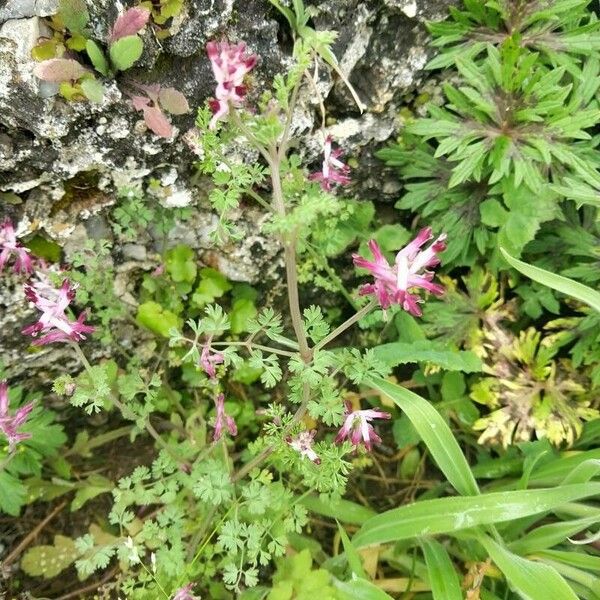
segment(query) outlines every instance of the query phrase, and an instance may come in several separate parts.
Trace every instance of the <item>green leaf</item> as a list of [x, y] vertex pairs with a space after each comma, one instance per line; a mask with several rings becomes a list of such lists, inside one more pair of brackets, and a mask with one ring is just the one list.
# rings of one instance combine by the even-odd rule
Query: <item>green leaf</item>
[[435, 461], [448, 480], [459, 493], [465, 495], [478, 495], [479, 490], [468, 463], [450, 429], [436, 409], [426, 400], [406, 389], [380, 378], [368, 376], [366, 382], [383, 394], [389, 397], [408, 417], [428, 448]]
[[504, 248], [500, 247], [500, 251], [505, 259], [511, 266], [524, 275], [537, 282], [570, 296], [587, 304], [596, 311], [600, 313], [600, 293], [580, 283], [521, 261], [511, 256]]
[[564, 504], [600, 493], [600, 481], [584, 484], [579, 484], [548, 488], [502, 492], [496, 492], [474, 496], [450, 497], [425, 500], [384, 512], [364, 523], [353, 539], [353, 543], [357, 548], [425, 536], [456, 532], [482, 525], [510, 521], [546, 512]]
[[364, 570], [360, 556], [356, 549], [353, 545], [345, 530], [338, 521], [337, 523], [338, 528], [344, 549], [344, 553], [349, 566], [353, 574], [358, 577], [363, 579], [367, 579], [367, 576]]
[[88, 477], [86, 481], [82, 482], [82, 487], [79, 488], [76, 493], [71, 504], [71, 511], [73, 512], [78, 510], [88, 501], [103, 493], [111, 492], [115, 486], [109, 479], [97, 474], [93, 474]]
[[180, 321], [174, 313], [165, 309], [159, 304], [155, 302], [148, 302], [141, 304], [138, 308], [136, 319], [138, 323], [157, 334], [167, 338], [169, 337], [169, 330], [174, 327], [177, 328], [180, 326]]
[[192, 302], [201, 307], [212, 302], [217, 298], [221, 297], [233, 287], [224, 275], [215, 269], [211, 268], [204, 268], [199, 271], [201, 279], [192, 297]]
[[168, 273], [175, 282], [184, 282], [193, 283], [196, 277], [197, 269], [194, 251], [187, 245], [179, 245], [169, 250], [166, 254], [165, 265]]
[[372, 583], [364, 579], [357, 579], [347, 582], [345, 582], [334, 580], [334, 585], [343, 595], [344, 600], [392, 600], [392, 597]]
[[58, 15], [67, 29], [72, 33], [81, 33], [88, 23], [90, 19], [85, 0], [60, 0], [58, 8]]
[[303, 497], [299, 502], [310, 511], [325, 516], [337, 519], [342, 522], [352, 524], [363, 524], [371, 518], [376, 515], [375, 511], [353, 502], [342, 499], [331, 501], [322, 500], [319, 496], [310, 495]]
[[109, 46], [109, 54], [112, 65], [118, 70], [123, 71], [132, 67], [136, 61], [140, 58], [143, 51], [143, 41], [138, 35], [122, 37]]
[[257, 314], [257, 310], [253, 300], [246, 298], [238, 298], [233, 303], [230, 314], [231, 324], [231, 329], [232, 333], [237, 334], [248, 331], [250, 320], [255, 318]]
[[21, 569], [26, 573], [31, 576], [37, 577], [42, 576], [46, 579], [53, 578], [66, 569], [78, 558], [78, 552], [76, 548], [75, 543], [72, 539], [61, 535], [56, 535], [54, 539], [54, 545], [45, 545], [35, 546], [29, 549], [24, 555], [21, 561]]
[[21, 507], [26, 501], [27, 491], [24, 485], [15, 477], [3, 470], [0, 474], [0, 510], [12, 516], [18, 516], [20, 511]]
[[373, 351], [376, 358], [390, 367], [397, 366], [401, 364], [424, 362], [431, 363], [449, 371], [461, 371], [467, 373], [478, 372], [482, 371], [482, 362], [472, 351], [449, 350], [447, 344], [425, 340], [420, 340], [411, 343], [395, 342], [374, 347]]
[[102, 84], [98, 81], [92, 78], [85, 78], [81, 83], [81, 88], [86, 97], [92, 102], [99, 104], [103, 101], [104, 95], [104, 88]]
[[426, 563], [434, 600], [462, 600], [463, 597], [458, 576], [447, 552], [443, 545], [432, 539], [422, 539], [421, 544]]
[[555, 569], [547, 565], [532, 561], [513, 554], [488, 537], [482, 535], [477, 537], [496, 565], [504, 574], [506, 578], [524, 600], [546, 600], [550, 599], [571, 600], [578, 600], [576, 595], [566, 582]]
[[86, 45], [86, 51], [95, 69], [104, 76], [108, 76], [109, 72], [109, 66], [105, 56], [103, 52], [95, 41], [91, 40], [87, 40]]

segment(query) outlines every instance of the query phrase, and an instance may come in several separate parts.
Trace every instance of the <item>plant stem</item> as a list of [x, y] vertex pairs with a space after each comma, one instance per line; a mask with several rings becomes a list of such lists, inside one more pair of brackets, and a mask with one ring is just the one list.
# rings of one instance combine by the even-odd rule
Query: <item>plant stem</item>
[[244, 347], [250, 350], [253, 348], [280, 355], [290, 357], [294, 356], [298, 353], [293, 352], [262, 345], [251, 342], [249, 343], [245, 341], [225, 341], [221, 342], [212, 342], [211, 347], [218, 347], [239, 346]]
[[[307, 364], [312, 358], [312, 352], [308, 344], [302, 321], [302, 316], [299, 299], [296, 251], [296, 235], [295, 233], [281, 238], [284, 246], [284, 259], [285, 263], [290, 315], [294, 331], [299, 344], [300, 355]], [[272, 185], [273, 189], [273, 205], [277, 214], [284, 216], [286, 212], [283, 191], [281, 183], [281, 178], [279, 157], [276, 151], [272, 150], [270, 161]]]
[[367, 305], [362, 308], [354, 315], [343, 323], [318, 343], [315, 346], [313, 350], [316, 351], [321, 349], [327, 344], [335, 339], [351, 326], [362, 318], [378, 305], [377, 299], [372, 299]]

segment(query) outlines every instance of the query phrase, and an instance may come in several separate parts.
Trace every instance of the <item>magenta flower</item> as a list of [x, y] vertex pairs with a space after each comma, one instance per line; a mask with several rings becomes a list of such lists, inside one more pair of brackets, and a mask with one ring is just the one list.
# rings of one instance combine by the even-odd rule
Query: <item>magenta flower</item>
[[191, 593], [194, 584], [190, 583], [177, 590], [175, 594], [171, 600], [199, 600], [199, 598]]
[[13, 267], [14, 273], [24, 273], [28, 274], [32, 272], [33, 268], [33, 262], [28, 250], [18, 241], [16, 233], [12, 223], [7, 217], [0, 225], [0, 270], [1, 272], [12, 255], [15, 255], [15, 261]]
[[425, 250], [420, 249], [425, 243], [433, 237], [431, 228], [425, 228], [420, 231], [415, 239], [397, 253], [394, 266], [390, 265], [382, 253], [377, 243], [372, 239], [368, 244], [375, 260], [370, 261], [358, 255], [353, 255], [354, 264], [358, 267], [368, 269], [375, 278], [375, 283], [363, 285], [359, 291], [360, 295], [375, 295], [384, 310], [393, 304], [399, 304], [405, 310], [415, 316], [421, 316], [422, 312], [418, 304], [424, 301], [411, 290], [424, 289], [438, 296], [444, 293], [444, 287], [432, 282], [434, 273], [425, 269], [437, 266], [440, 261], [438, 254], [446, 248], [445, 240], [447, 235], [442, 234]]
[[210, 124], [211, 129], [215, 129], [217, 121], [226, 117], [232, 107], [239, 107], [244, 99], [247, 89], [243, 82], [245, 76], [257, 63], [258, 55], [246, 53], [246, 43], [230, 44], [226, 41], [218, 42], [210, 41], [206, 46], [207, 54], [210, 60], [217, 86], [215, 94], [216, 98], [211, 100], [209, 104], [213, 114]]
[[223, 355], [220, 353], [211, 353], [210, 340], [203, 346], [200, 359], [200, 365], [207, 375], [212, 379], [216, 379], [216, 365], [223, 363], [224, 359]]
[[217, 413], [214, 428], [213, 441], [217, 441], [221, 438], [224, 426], [226, 426], [230, 434], [233, 436], [237, 435], [237, 427], [234, 419], [225, 412], [225, 407], [224, 403], [225, 401], [224, 394], [221, 393], [216, 396], [215, 401], [216, 409]]
[[94, 327], [85, 324], [86, 312], [82, 312], [76, 321], [71, 321], [65, 312], [75, 296], [75, 288], [66, 278], [59, 289], [46, 286], [42, 290], [30, 285], [25, 285], [25, 294], [28, 300], [34, 304], [42, 313], [37, 322], [23, 329], [22, 333], [36, 337], [41, 334], [45, 335], [32, 343], [35, 345], [43, 345], [61, 341], [80, 341], [85, 339], [85, 335], [94, 332]]
[[315, 429], [311, 431], [304, 431], [293, 437], [289, 436], [285, 439], [289, 446], [298, 452], [302, 457], [306, 457], [317, 465], [321, 463], [321, 459], [314, 450], [312, 446], [316, 432]]
[[380, 443], [381, 439], [370, 424], [373, 419], [390, 419], [391, 415], [388, 413], [371, 409], [352, 411], [352, 405], [347, 401], [345, 414], [346, 418], [335, 439], [335, 443], [339, 443], [345, 439], [349, 439], [354, 446], [358, 446], [362, 442], [369, 452], [372, 448], [372, 443]]
[[9, 412], [8, 386], [6, 380], [0, 383], [0, 431], [7, 437], [9, 446], [9, 454], [15, 450], [17, 444], [22, 441], [31, 438], [31, 434], [19, 432], [16, 430], [25, 423], [29, 414], [32, 410], [34, 406], [33, 401], [20, 408], [11, 416]]
[[332, 140], [331, 136], [327, 136], [324, 147], [324, 157], [321, 171], [309, 175], [309, 179], [320, 182], [322, 188], [327, 191], [331, 190], [334, 183], [345, 185], [352, 181], [348, 175], [350, 171], [350, 167], [338, 159], [342, 154], [342, 150], [339, 148], [332, 150]]

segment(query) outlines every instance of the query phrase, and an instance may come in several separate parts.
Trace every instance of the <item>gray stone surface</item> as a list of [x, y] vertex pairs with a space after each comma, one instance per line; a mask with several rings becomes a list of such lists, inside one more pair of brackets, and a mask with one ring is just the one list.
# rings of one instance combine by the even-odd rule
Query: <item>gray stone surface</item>
[[[22, 204], [0, 204], [0, 217], [8, 213], [23, 229], [53, 238], [65, 248], [66, 257], [86, 238], [111, 234], [103, 215], [115, 199], [115, 187], [139, 182], [145, 176], [167, 177], [172, 195], [161, 202], [175, 207], [189, 200], [201, 208], [189, 224], [178, 226], [170, 237], [172, 242], [184, 241], [199, 249], [201, 260], [219, 268], [231, 279], [254, 282], [267, 276], [274, 278], [280, 265], [278, 246], [260, 236], [261, 211], [254, 209], [241, 210], [237, 221], [247, 234], [241, 242], [215, 251], [208, 236], [215, 226], [215, 218], [207, 209], [202, 185], [196, 189], [189, 182], [195, 157], [185, 139], [195, 123], [193, 114], [173, 118], [176, 133], [172, 140], [161, 139], [149, 132], [125, 94], [133, 82], [157, 83], [177, 87], [195, 108], [213, 94], [214, 82], [204, 47], [208, 40], [225, 36], [234, 41], [244, 41], [262, 58], [252, 77], [250, 99], [258, 94], [288, 62], [292, 43], [286, 22], [263, 0], [186, 0], [184, 13], [172, 24], [172, 37], [158, 41], [149, 27], [145, 34], [145, 51], [137, 67], [106, 83], [107, 92], [102, 104], [63, 101], [53, 84], [42, 84], [32, 73], [35, 64], [30, 54], [38, 39], [51, 33], [43, 18], [55, 12], [56, 0], [8, 0], [0, 10], [0, 191], [20, 194]], [[333, 29], [339, 32], [334, 50], [343, 70], [368, 108], [361, 115], [343, 83], [325, 67], [320, 67], [317, 88], [329, 114], [328, 130], [358, 166], [354, 171], [354, 192], [362, 198], [381, 199], [398, 191], [396, 177], [386, 176], [372, 152], [394, 134], [401, 122], [397, 115], [407, 96], [420, 88], [426, 79], [423, 68], [430, 55], [424, 20], [443, 18], [452, 0], [328, 0], [312, 2], [316, 29]], [[318, 160], [322, 137], [317, 96], [309, 87], [300, 96], [293, 131], [304, 138], [301, 147], [307, 161]], [[105, 0], [87, 0], [94, 38], [104, 41], [121, 3]], [[98, 193], [94, 198], [64, 206], [65, 181], [92, 173], [98, 178]], [[6, 288], [0, 296], [0, 359], [3, 344], [23, 323]], [[153, 249], [141, 242], [116, 250], [122, 261], [121, 271], [150, 267]]]

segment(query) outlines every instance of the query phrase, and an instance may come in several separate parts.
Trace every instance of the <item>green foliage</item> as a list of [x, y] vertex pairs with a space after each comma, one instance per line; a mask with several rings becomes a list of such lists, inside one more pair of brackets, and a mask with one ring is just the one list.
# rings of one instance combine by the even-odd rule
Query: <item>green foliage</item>
[[31, 576], [41, 576], [47, 579], [53, 578], [73, 564], [79, 555], [74, 541], [70, 538], [60, 535], [55, 535], [53, 545], [45, 545], [35, 546], [27, 550], [22, 559], [21, 566], [24, 572]]

